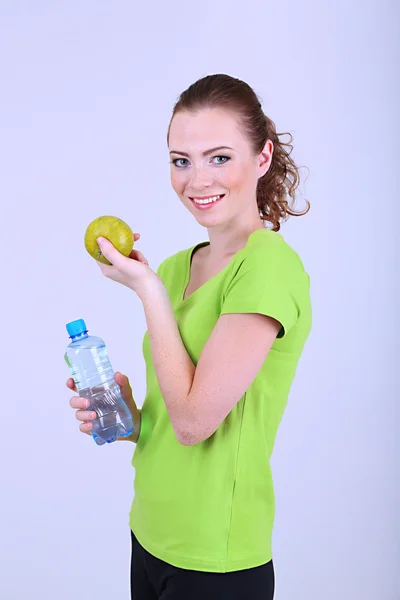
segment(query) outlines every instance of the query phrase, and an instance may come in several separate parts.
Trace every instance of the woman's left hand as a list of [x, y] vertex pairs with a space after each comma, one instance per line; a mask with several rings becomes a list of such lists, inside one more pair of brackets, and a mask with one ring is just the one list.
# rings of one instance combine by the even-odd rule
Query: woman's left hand
[[[109, 265], [96, 261], [105, 276], [115, 281], [124, 285], [140, 294], [152, 279], [158, 278], [156, 274], [149, 266], [147, 260], [140, 251], [133, 249], [128, 257], [121, 254], [113, 245], [109, 240], [99, 237], [97, 241], [103, 255], [112, 264]], [[139, 239], [140, 235], [136, 233], [134, 237], [135, 242]]]

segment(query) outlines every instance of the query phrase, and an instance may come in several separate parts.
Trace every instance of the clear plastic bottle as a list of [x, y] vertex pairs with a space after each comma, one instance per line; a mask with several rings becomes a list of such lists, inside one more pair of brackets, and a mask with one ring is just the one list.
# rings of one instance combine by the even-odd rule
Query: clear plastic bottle
[[98, 445], [114, 442], [117, 438], [131, 435], [133, 430], [133, 421], [132, 416], [121, 395], [120, 388], [115, 380], [113, 368], [109, 359], [104, 341], [98, 337], [88, 335], [88, 331], [84, 320], [80, 319], [67, 324], [66, 328], [71, 341], [66, 350], [64, 357], [74, 379], [79, 396], [90, 400], [90, 406], [86, 409], [97, 413], [97, 418], [92, 421], [92, 436]]

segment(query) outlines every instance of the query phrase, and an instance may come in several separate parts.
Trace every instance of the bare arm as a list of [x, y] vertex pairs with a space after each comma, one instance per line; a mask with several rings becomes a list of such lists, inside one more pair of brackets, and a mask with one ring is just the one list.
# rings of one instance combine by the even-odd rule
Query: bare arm
[[183, 445], [193, 445], [205, 440], [212, 435], [246, 391], [258, 373], [280, 329], [280, 322], [261, 314], [225, 314], [220, 317], [200, 356], [197, 367], [194, 365], [183, 344], [167, 292], [161, 280], [153, 280], [151, 285], [141, 296], [148, 328], [151, 352], [159, 385], [177, 438]]
[[161, 392], [177, 438], [183, 445], [193, 445], [205, 440], [212, 435], [245, 392], [259, 371], [282, 325], [274, 319], [258, 313], [225, 314], [220, 317], [202, 352], [196, 368], [187, 352], [182, 340], [170, 300], [162, 279], [149, 268], [147, 261], [138, 251], [133, 250], [128, 257], [123, 256], [106, 240], [99, 238], [98, 242], [105, 257], [110, 261], [111, 265], [98, 264], [104, 275], [135, 291], [143, 303], [149, 336], [151, 353]]

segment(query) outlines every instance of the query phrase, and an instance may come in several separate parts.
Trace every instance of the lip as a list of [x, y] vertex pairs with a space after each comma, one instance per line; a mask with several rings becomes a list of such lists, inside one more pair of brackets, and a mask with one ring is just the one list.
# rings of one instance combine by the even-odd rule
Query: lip
[[[213, 194], [211, 195], [203, 196], [189, 197], [189, 198], [194, 206], [199, 210], [208, 210], [219, 204], [226, 194]], [[214, 202], [207, 204], [197, 204], [194, 200], [194, 198], [203, 200], [214, 197], [215, 196], [220, 196], [220, 198]]]
[[222, 196], [225, 194], [210, 194], [208, 195], [200, 196], [190, 197], [190, 199], [194, 199], [193, 198], [204, 200], [202, 199], [207, 199], [211, 198], [215, 196]]

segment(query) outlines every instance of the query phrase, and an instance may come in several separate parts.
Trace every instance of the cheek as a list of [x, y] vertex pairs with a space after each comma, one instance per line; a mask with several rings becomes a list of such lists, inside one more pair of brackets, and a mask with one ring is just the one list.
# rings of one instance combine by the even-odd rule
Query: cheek
[[232, 191], [239, 190], [245, 185], [245, 179], [243, 172], [240, 168], [230, 168], [232, 169], [227, 169], [223, 172], [219, 178], [220, 183]]
[[226, 178], [227, 186], [233, 190], [237, 190], [238, 192], [241, 190], [247, 190], [251, 188], [255, 179], [251, 169], [243, 166], [240, 168], [231, 169], [227, 175], [227, 180]]
[[178, 171], [174, 168], [170, 170], [170, 178], [171, 184], [173, 188], [176, 193], [180, 194], [183, 192], [185, 185], [185, 178], [182, 172]]

